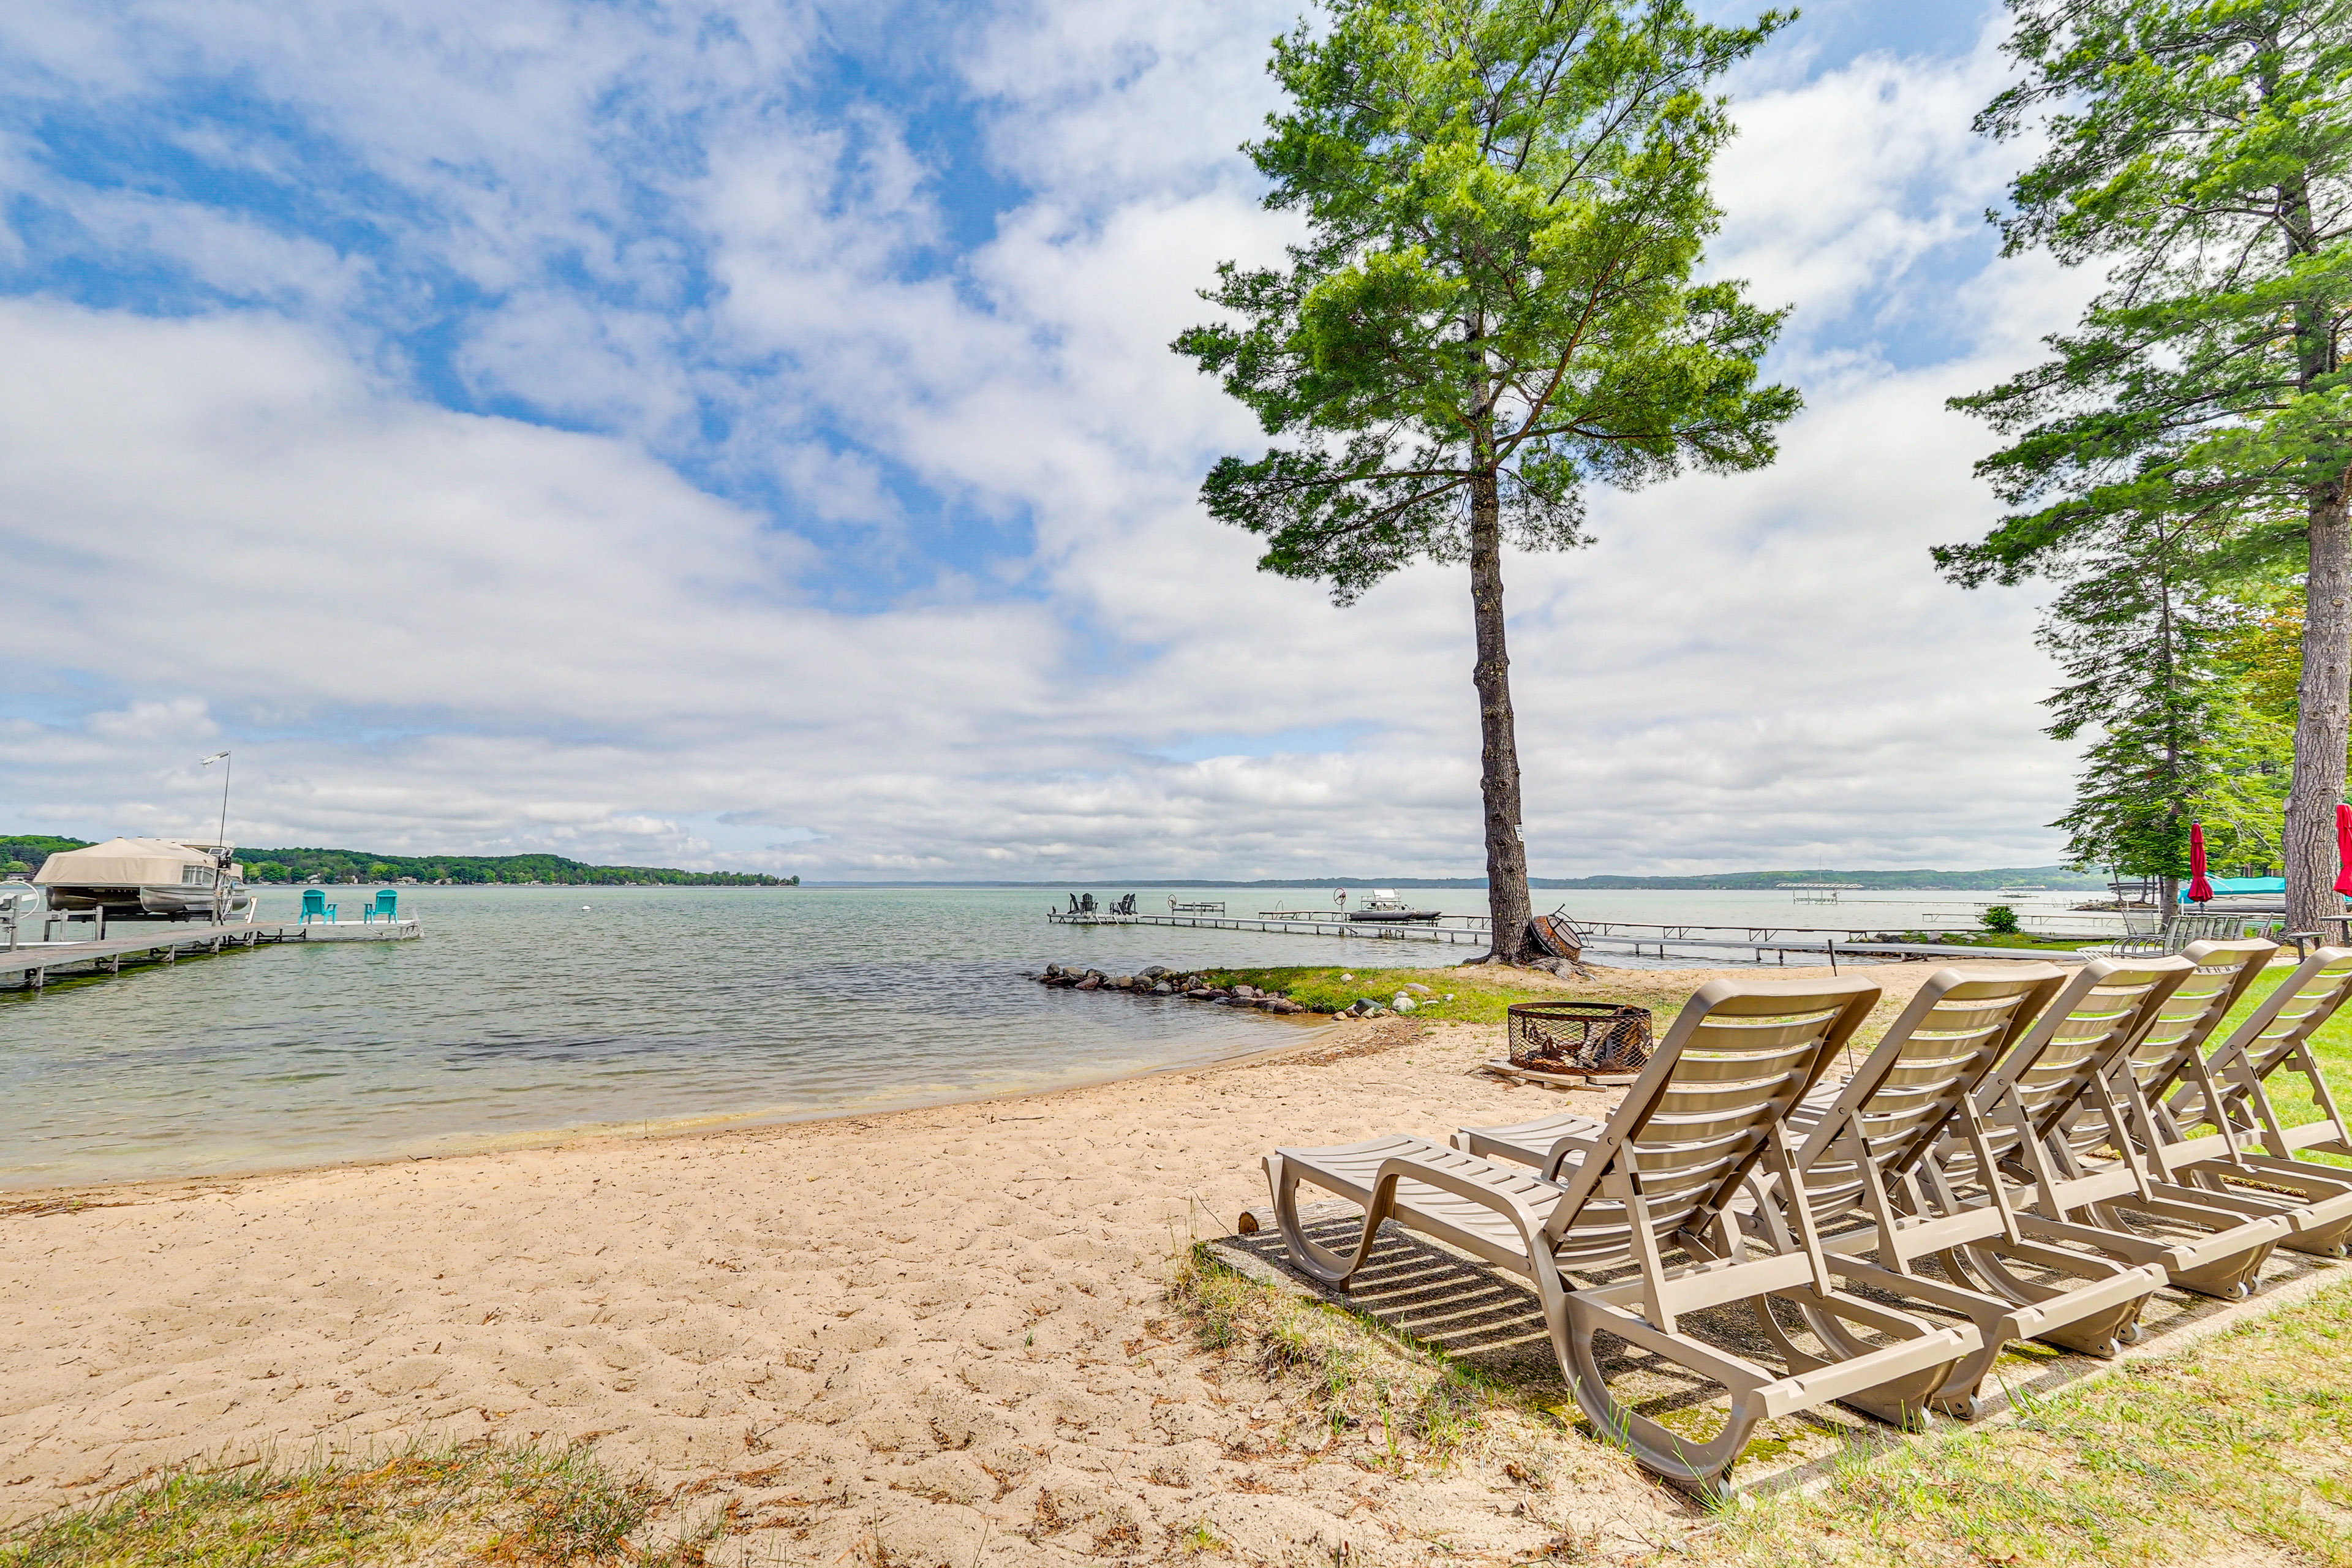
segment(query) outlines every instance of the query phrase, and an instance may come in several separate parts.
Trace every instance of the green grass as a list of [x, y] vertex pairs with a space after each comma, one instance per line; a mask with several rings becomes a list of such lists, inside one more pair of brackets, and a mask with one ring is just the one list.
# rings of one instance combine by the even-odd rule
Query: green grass
[[[1471, 1368], [1399, 1332], [1374, 1317], [1313, 1301], [1244, 1277], [1218, 1261], [1202, 1243], [1180, 1257], [1168, 1300], [1191, 1326], [1198, 1346], [1303, 1394], [1316, 1429], [1293, 1434], [1293, 1447], [1318, 1451], [1339, 1442], [1358, 1463], [1399, 1472], [1409, 1463], [1444, 1463], [1469, 1451], [1511, 1453], [1525, 1468], [1579, 1443], [1558, 1413], [1535, 1394]], [[1603, 1463], [1597, 1451], [1584, 1457]]]
[[1667, 1558], [1707, 1563], [1856, 1565], [1995, 1563], [2132, 1565], [2198, 1562], [2352, 1563], [2352, 1286], [2341, 1285], [2170, 1359], [2131, 1363], [2106, 1378], [2030, 1405], [2015, 1424], [1953, 1432], [1844, 1461], [1817, 1495], [1768, 1498], [1702, 1531]]
[[1432, 994], [1415, 996], [1418, 1016], [1442, 1021], [1501, 1024], [1511, 1003], [1578, 999], [1619, 1002], [1653, 1009], [1660, 1033], [1694, 989], [1666, 971], [1655, 981], [1645, 972], [1616, 972], [1607, 982], [1563, 983], [1543, 973], [1485, 967], [1348, 969], [1334, 965], [1207, 971], [1202, 975], [1212, 984], [1248, 984], [1318, 1010], [1340, 1010], [1364, 996], [1386, 1007], [1410, 982], [1427, 985]]
[[640, 1568], [700, 1563], [699, 1542], [650, 1553], [627, 1540], [653, 1514], [658, 1497], [649, 1487], [615, 1480], [583, 1450], [478, 1445], [414, 1449], [387, 1458], [286, 1467], [266, 1464], [179, 1471], [77, 1509], [37, 1519], [0, 1536], [0, 1568], [306, 1568], [478, 1563], [576, 1568], [612, 1564]]
[[2051, 936], [2021, 931], [2005, 933], [1981, 931], [1907, 931], [1902, 934], [1904, 942], [1948, 945], [2067, 952], [2106, 944], [2116, 940], [2111, 936]]

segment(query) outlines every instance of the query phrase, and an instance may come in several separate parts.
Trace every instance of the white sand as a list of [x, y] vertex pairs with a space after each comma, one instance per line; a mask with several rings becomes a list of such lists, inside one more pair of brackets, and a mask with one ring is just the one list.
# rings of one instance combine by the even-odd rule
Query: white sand
[[[1201, 1521], [1254, 1560], [1327, 1563], [1343, 1540], [1357, 1562], [1420, 1561], [1441, 1536], [1472, 1560], [1508, 1560], [1574, 1527], [1622, 1542], [1674, 1524], [1680, 1506], [1606, 1455], [1583, 1489], [1536, 1495], [1471, 1462], [1399, 1475], [1349, 1463], [1242, 1456], [1289, 1395], [1194, 1347], [1163, 1299], [1173, 1257], [1191, 1234], [1218, 1236], [1265, 1194], [1258, 1156], [1274, 1142], [1319, 1143], [1533, 1115], [1557, 1099], [1468, 1073], [1499, 1047], [1497, 1028], [1372, 1024], [1318, 1030], [1279, 1057], [1018, 1100], [655, 1142], [605, 1141], [495, 1154], [87, 1190], [78, 1209], [53, 1194], [0, 1210], [0, 1517], [17, 1520], [191, 1459], [384, 1447], [413, 1435], [592, 1442], [614, 1468], [686, 1490], [683, 1508], [731, 1506], [734, 1535], [715, 1560], [832, 1562], [880, 1546], [894, 1563], [1029, 1563], [1176, 1554], [1178, 1533]], [[1928, 965], [1873, 970], [1891, 994], [1908, 994]]]

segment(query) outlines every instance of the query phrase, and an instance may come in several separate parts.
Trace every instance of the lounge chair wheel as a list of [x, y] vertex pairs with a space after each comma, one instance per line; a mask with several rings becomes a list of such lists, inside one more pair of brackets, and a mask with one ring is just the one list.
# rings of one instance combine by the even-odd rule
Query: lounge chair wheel
[[1982, 1415], [1983, 1407], [1981, 1400], [1973, 1394], [1962, 1397], [1937, 1401], [1935, 1408], [1940, 1414], [1960, 1421], [1974, 1421]]
[[2116, 1331], [2113, 1341], [2118, 1345], [2128, 1345], [2137, 1343], [2144, 1336], [2144, 1328], [2136, 1321]]

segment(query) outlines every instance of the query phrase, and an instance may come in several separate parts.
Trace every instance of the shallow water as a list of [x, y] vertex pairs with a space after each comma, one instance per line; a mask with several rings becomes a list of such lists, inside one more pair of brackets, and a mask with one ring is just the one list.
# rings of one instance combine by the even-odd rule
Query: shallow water
[[[1053, 960], [1126, 972], [1150, 963], [1436, 965], [1475, 955], [1475, 947], [1142, 927], [1054, 928], [1043, 918], [1050, 895], [1032, 889], [403, 889], [403, 907], [425, 925], [417, 942], [285, 945], [0, 997], [0, 1187], [261, 1168], [494, 1146], [585, 1130], [656, 1131], [876, 1110], [1078, 1082], [1195, 1063], [1294, 1039], [1301, 1024], [1201, 1004], [1051, 990], [1024, 977]], [[1579, 894], [1571, 911], [1593, 916], [1838, 925], [1860, 913], [1791, 908], [1785, 894]], [[1328, 889], [1205, 889], [1234, 913], [1328, 906]], [[1413, 903], [1459, 913], [1484, 910], [1481, 891], [1412, 890]], [[263, 892], [261, 920], [292, 919], [298, 894]], [[1921, 921], [1916, 902], [1885, 910], [1890, 927]], [[1139, 907], [1165, 910], [1168, 889], [1148, 889]], [[334, 894], [356, 910], [365, 889]]]

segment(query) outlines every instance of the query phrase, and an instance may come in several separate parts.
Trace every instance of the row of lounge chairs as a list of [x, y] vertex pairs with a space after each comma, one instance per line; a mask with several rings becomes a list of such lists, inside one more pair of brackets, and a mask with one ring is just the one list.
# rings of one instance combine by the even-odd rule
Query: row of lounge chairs
[[[2136, 1338], [2142, 1306], [2165, 1285], [2222, 1299], [2246, 1295], [2275, 1247], [2341, 1258], [2352, 1237], [2352, 1170], [2304, 1159], [2314, 1151], [2352, 1155], [2352, 1140], [2311, 1052], [2310, 1037], [2352, 994], [2352, 947], [2318, 949], [2210, 1052], [2206, 1046], [2278, 950], [2266, 941], [2203, 942], [2173, 957], [2094, 960], [2070, 977], [2046, 963], [1937, 972], [1850, 1077], [1827, 1075], [1882, 994], [1870, 981], [1710, 983], [1692, 997], [1618, 1109], [1605, 1121], [1565, 1113], [1512, 1126], [1460, 1128], [1448, 1146], [1404, 1134], [1328, 1149], [1278, 1149], [1265, 1160], [1276, 1221], [1294, 1263], [1315, 1279], [1340, 1288], [1370, 1259], [1381, 1222], [1391, 1219], [1531, 1281], [1568, 1384], [1589, 1420], [1664, 1479], [1717, 1493], [1759, 1422], [1836, 1402], [1902, 1425], [1979, 1413], [1981, 1384], [2008, 1342], [2032, 1338], [2105, 1357]], [[1725, 1426], [1704, 1442], [1674, 1433], [1612, 1394], [1594, 1338], [1606, 1334], [1725, 1386], [1731, 1396]], [[1749, 1302], [1783, 1373], [1691, 1332], [1688, 1316]], [[1310, 1239], [1297, 1211], [1302, 1182], [1362, 1208], [1360, 1236], [1350, 1256]], [[2270, 1085], [2282, 1069], [2304, 1078], [2317, 1119], [2288, 1126]]]

